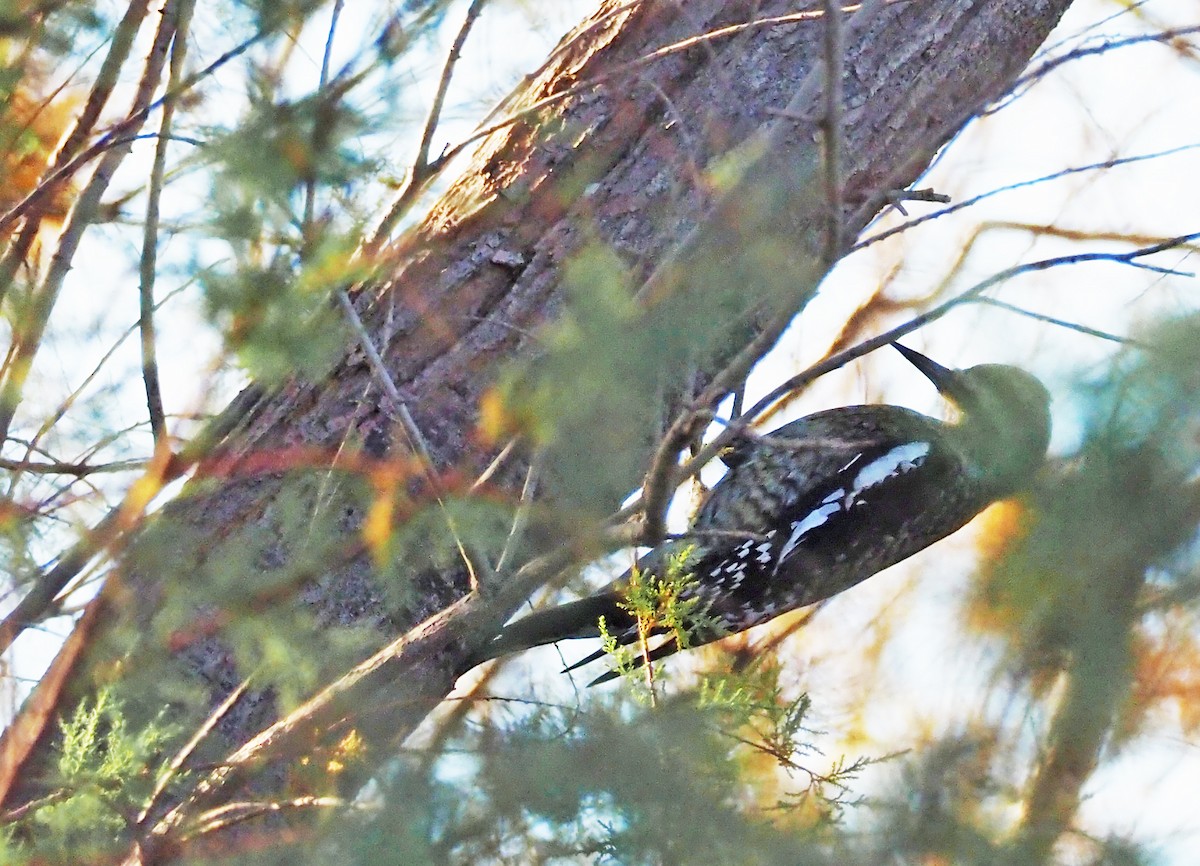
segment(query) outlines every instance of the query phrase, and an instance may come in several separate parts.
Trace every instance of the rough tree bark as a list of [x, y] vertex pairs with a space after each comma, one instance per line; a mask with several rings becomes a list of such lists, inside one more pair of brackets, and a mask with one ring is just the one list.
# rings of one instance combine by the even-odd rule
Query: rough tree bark
[[[606, 0], [492, 116], [522, 118], [486, 136], [468, 167], [418, 228], [387, 250], [388, 277], [357, 292], [354, 301], [438, 466], [470, 476], [486, 466], [496, 451], [473, 436], [482, 396], [502, 364], [537, 350], [530, 336], [561, 309], [563, 264], [589, 239], [600, 239], [618, 253], [636, 277], [653, 280], [640, 299], [647, 317], [686, 317], [711, 330], [716, 348], [688, 381], [669, 382], [668, 415], [754, 340], [757, 353], [812, 296], [827, 266], [820, 226], [829, 206], [821, 181], [823, 24], [815, 5], [777, 0], [737, 3], [714, 0], [623, 2]], [[1065, 10], [1070, 0], [901, 0], [867, 3], [845, 16], [841, 128], [840, 238], [852, 239], [880, 209], [888, 192], [909, 186], [939, 149], [983, 106], [1003, 95]], [[337, 738], [351, 725], [375, 740], [398, 742], [448, 693], [472, 640], [499, 626], [529, 592], [571, 557], [560, 555], [483, 593], [471, 591], [464, 573], [421, 582], [419, 600], [398, 613], [381, 602], [366, 552], [350, 557], [312, 582], [321, 592], [305, 597], [332, 622], [371, 622], [387, 642], [376, 655], [271, 729], [269, 702], [245, 699], [223, 722], [223, 733], [241, 748], [184, 809], [199, 809], [250, 776], [260, 762]], [[171, 537], [175, 555], [164, 561], [158, 544], [152, 567], [133, 541], [103, 602], [111, 613], [86, 619], [117, 621], [117, 607], [150, 608], [224, 544], [244, 544], [250, 532], [273, 539], [262, 569], [287, 560], [289, 543], [271, 509], [287, 483], [286, 473], [263, 471], [263, 454], [336, 453], [351, 441], [374, 457], [402, 451], [393, 412], [361, 351], [353, 349], [322, 382], [295, 382], [260, 400], [218, 448], [222, 472], [197, 482], [155, 522], [157, 538]], [[220, 642], [198, 636], [178, 656], [208, 684], [216, 703], [241, 680]], [[735, 285], [763, 280], [756, 307], [725, 324], [703, 304], [705, 285]], [[649, 435], [617, 464], [609, 507], [636, 485], [654, 450]], [[95, 640], [83, 661], [54, 678], [74, 697], [86, 694], [104, 651]], [[704, 187], [697, 172], [725, 160], [736, 161], [739, 180], [719, 190]], [[46, 752], [25, 732], [23, 778], [36, 778]], [[349, 506], [334, 524], [347, 539], [357, 535], [363, 514]], [[635, 417], [649, 431], [660, 408], [649, 397]], [[513, 463], [496, 482], [515, 489], [522, 475]], [[161, 643], [143, 642], [135, 653], [165, 655]], [[159, 825], [165, 839], [179, 811]], [[23, 800], [20, 786], [7, 799], [9, 808]], [[707, 34], [685, 48], [653, 53]]]

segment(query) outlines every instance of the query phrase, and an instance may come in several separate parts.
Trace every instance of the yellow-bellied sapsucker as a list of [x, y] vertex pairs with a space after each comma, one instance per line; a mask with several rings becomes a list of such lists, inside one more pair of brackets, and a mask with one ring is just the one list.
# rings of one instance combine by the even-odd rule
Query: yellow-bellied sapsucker
[[[693, 646], [755, 626], [784, 613], [834, 596], [956, 531], [991, 503], [1015, 492], [1029, 480], [1043, 460], [1050, 434], [1049, 393], [1035, 377], [1013, 366], [986, 364], [963, 370], [948, 369], [910, 349], [894, 344], [960, 411], [957, 423], [945, 423], [905, 408], [888, 405], [849, 406], [814, 413], [767, 434], [743, 440], [724, 459], [731, 469], [713, 488], [693, 519], [690, 539], [665, 543], [641, 559], [640, 569], [661, 575], [668, 557], [686, 545], [694, 545], [684, 598], [695, 598], [717, 628], [691, 636]], [[593, 596], [526, 616], [507, 626], [481, 653], [480, 661], [563, 639], [599, 636], [598, 619], [603, 615], [609, 633], [625, 644], [637, 639], [633, 618], [621, 605], [624, 577]], [[656, 648], [651, 657], [660, 657], [676, 650], [673, 641]], [[582, 660], [572, 668], [601, 656], [602, 650]]]

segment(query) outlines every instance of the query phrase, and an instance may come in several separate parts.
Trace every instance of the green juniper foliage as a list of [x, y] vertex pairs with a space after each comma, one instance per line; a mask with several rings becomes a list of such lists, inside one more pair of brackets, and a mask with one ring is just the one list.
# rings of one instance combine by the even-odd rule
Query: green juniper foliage
[[108, 690], [101, 690], [94, 701], [79, 704], [71, 718], [63, 722], [54, 796], [30, 817], [39, 843], [32, 848], [38, 857], [85, 862], [102, 857], [116, 849], [129, 830], [129, 818], [145, 803], [154, 787], [169, 744], [177, 739], [180, 731], [162, 716], [140, 729], [132, 729], [121, 704]]
[[693, 547], [686, 546], [667, 557], [665, 574], [662, 578], [634, 567], [623, 591], [625, 600], [618, 605], [635, 619], [638, 636], [636, 643], [622, 646], [615, 635], [610, 633], [604, 618], [599, 618], [602, 644], [617, 673], [636, 682], [641, 668], [646, 677], [647, 697], [653, 699], [653, 684], [662, 666], [649, 661], [651, 636], [661, 634], [684, 650], [691, 646], [691, 635], [720, 629], [720, 623], [704, 611], [702, 598], [683, 598], [683, 592], [695, 578], [689, 569], [693, 562]]

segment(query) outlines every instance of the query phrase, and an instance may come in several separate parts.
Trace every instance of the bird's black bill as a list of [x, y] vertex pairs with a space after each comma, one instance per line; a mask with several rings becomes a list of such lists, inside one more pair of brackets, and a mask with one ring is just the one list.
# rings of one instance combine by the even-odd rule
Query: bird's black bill
[[931, 381], [940, 392], [953, 395], [959, 375], [958, 371], [942, 366], [924, 355], [898, 343], [894, 342], [890, 344]]

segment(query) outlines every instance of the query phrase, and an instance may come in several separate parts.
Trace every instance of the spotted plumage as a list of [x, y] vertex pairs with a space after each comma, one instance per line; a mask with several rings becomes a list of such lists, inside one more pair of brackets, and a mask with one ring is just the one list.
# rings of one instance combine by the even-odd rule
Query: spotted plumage
[[[990, 503], [1018, 491], [1042, 462], [1049, 438], [1049, 394], [1036, 378], [1012, 366], [984, 365], [960, 371], [945, 368], [898, 344], [896, 348], [926, 375], [961, 412], [959, 423], [944, 423], [908, 409], [889, 405], [848, 406], [815, 413], [761, 436], [746, 436], [724, 458], [731, 468], [699, 508], [687, 538], [662, 545], [642, 558], [641, 570], [663, 574], [668, 558], [688, 545], [694, 548], [688, 569], [693, 577], [683, 596], [695, 598], [719, 627], [691, 636], [696, 645], [761, 624], [781, 614], [831, 597], [959, 529]], [[625, 577], [593, 596], [518, 619], [483, 650], [486, 659], [561, 639], [598, 636], [597, 620], [604, 615], [610, 632], [626, 644], [637, 637], [630, 615], [620, 606]], [[654, 651], [657, 658], [676, 649], [669, 643]], [[586, 663], [602, 653], [594, 653], [571, 667]]]

